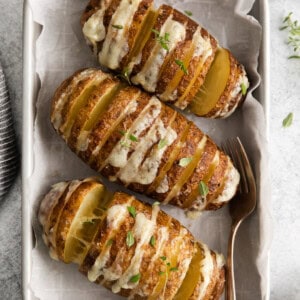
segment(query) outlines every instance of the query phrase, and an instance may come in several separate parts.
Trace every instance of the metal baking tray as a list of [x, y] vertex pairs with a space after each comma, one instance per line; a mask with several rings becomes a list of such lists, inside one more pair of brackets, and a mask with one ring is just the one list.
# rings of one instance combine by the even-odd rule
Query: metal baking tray
[[[23, 21], [23, 130], [22, 134], [23, 138], [22, 153], [22, 289], [23, 299], [28, 300], [36, 299], [30, 289], [31, 269], [32, 264], [31, 257], [32, 250], [35, 245], [35, 238], [31, 222], [31, 208], [25, 197], [29, 194], [30, 178], [33, 168], [33, 136], [35, 113], [35, 106], [40, 86], [38, 77], [35, 66], [35, 59], [36, 41], [42, 30], [42, 26], [34, 22], [31, 8], [28, 0], [24, 0]], [[263, 28], [263, 37], [259, 60], [259, 71], [262, 81], [255, 93], [256, 98], [260, 101], [264, 109], [266, 121], [267, 138], [269, 134], [269, 68], [269, 12], [267, 0], [257, 0], [250, 14], [259, 21]], [[268, 295], [270, 294], [268, 286]]]

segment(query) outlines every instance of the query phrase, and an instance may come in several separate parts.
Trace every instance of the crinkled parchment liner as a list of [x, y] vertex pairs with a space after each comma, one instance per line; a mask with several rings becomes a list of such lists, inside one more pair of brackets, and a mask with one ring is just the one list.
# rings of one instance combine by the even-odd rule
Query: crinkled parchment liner
[[[49, 120], [50, 100], [57, 86], [77, 69], [90, 66], [97, 66], [97, 62], [86, 45], [79, 24], [79, 18], [88, 1], [80, 0], [30, 0], [35, 21], [44, 26], [37, 43], [36, 54], [36, 69], [41, 81], [41, 87], [36, 105], [37, 111], [34, 130], [34, 170], [32, 174], [30, 192], [27, 200], [32, 204], [32, 218], [38, 239], [37, 246], [32, 253], [32, 269], [31, 288], [38, 299], [118, 299], [119, 297], [99, 286], [88, 282], [76, 269], [75, 265], [70, 266], [51, 260], [40, 236], [40, 229], [36, 221], [36, 207], [43, 195], [49, 188], [51, 184], [64, 180], [87, 177], [96, 174], [71, 152], [59, 136], [53, 130]], [[258, 204], [256, 212], [243, 223], [237, 237], [235, 252], [236, 265], [237, 299], [249, 300], [265, 298], [267, 291], [267, 258], [270, 241], [270, 202], [266, 148], [265, 123], [263, 109], [259, 102], [249, 93], [245, 105], [227, 120], [206, 120], [189, 115], [186, 115], [219, 144], [228, 137], [240, 136], [249, 154], [254, 167], [258, 186]], [[251, 91], [259, 85], [257, 66], [261, 36], [261, 27], [252, 16], [247, 15], [253, 4], [254, 0], [198, 0], [156, 1], [157, 6], [165, 1], [181, 10], [193, 11], [193, 18], [197, 20], [213, 34], [223, 46], [228, 47], [245, 66], [251, 80]], [[230, 221], [228, 206], [216, 212], [206, 212], [196, 221], [188, 220], [180, 209], [167, 206], [162, 209], [178, 219], [190, 229], [194, 235], [218, 251], [226, 254], [227, 243]], [[105, 179], [105, 183], [114, 190], [124, 190], [123, 188], [110, 184]], [[148, 200], [144, 196], [138, 198]]]

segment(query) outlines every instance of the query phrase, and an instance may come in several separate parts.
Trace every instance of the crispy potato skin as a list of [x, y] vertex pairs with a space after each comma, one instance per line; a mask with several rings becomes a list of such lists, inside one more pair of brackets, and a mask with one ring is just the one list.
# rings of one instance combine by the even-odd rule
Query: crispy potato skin
[[[183, 109], [187, 108], [203, 84], [209, 70], [215, 57], [218, 46], [218, 42], [208, 31], [184, 14], [173, 8], [167, 5], [161, 5], [157, 11], [156, 19], [152, 28], [148, 27], [148, 34], [152, 29], [160, 31], [167, 19], [171, 16], [173, 20], [185, 26], [185, 39], [177, 44], [163, 59], [163, 62], [160, 68], [155, 89], [155, 93], [163, 101], [172, 103], [179, 108]], [[203, 117], [212, 118], [223, 118], [227, 117], [238, 107], [242, 104], [245, 97], [240, 93], [235, 97], [230, 97], [230, 93], [234, 90], [235, 84], [238, 79], [237, 73], [241, 73], [242, 68], [234, 57], [230, 53], [231, 59], [231, 71], [227, 86], [224, 92], [214, 108], [207, 114]], [[128, 26], [127, 42], [129, 51], [121, 60], [117, 69], [118, 71], [123, 72], [132, 63], [131, 50], [136, 47], [139, 35], [144, 34], [148, 37], [145, 33], [141, 33], [141, 29], [147, 16], [150, 11], [155, 11], [153, 7], [153, 0], [143, 0], [136, 11], [132, 22]], [[211, 52], [204, 60], [204, 54], [200, 55], [193, 55], [187, 66], [185, 66], [187, 71], [177, 75], [175, 82], [175, 86], [168, 87], [175, 75], [180, 70], [180, 66], [176, 62], [176, 60], [182, 61], [193, 52], [195, 53], [197, 45], [192, 45], [193, 38], [198, 28], [200, 30], [202, 38], [209, 40], [211, 47]], [[141, 72], [158, 42], [155, 33], [152, 31], [149, 37], [145, 44], [141, 46], [139, 50], [140, 60], [133, 62], [133, 68], [130, 72], [130, 76], [134, 76]], [[106, 32], [114, 13], [120, 4], [121, 0], [107, 0], [109, 4], [104, 14], [103, 23]], [[81, 18], [81, 22], [82, 28], [87, 21], [101, 6], [101, 1], [91, 0], [85, 10]], [[105, 39], [97, 43], [97, 54], [101, 51]], [[203, 66], [199, 71], [199, 65]], [[164, 94], [168, 89], [168, 93]]]
[[[133, 20], [129, 28], [128, 37], [128, 48], [131, 50], [134, 46], [136, 42], [137, 38], [147, 14], [148, 14], [150, 10], [153, 10], [153, 0], [143, 0], [140, 4], [133, 18]], [[121, 71], [125, 69], [130, 61], [129, 62], [130, 50], [123, 58], [120, 63], [120, 69]]]
[[[83, 71], [75, 76], [85, 74], [90, 85], [95, 84], [94, 92], [79, 109], [79, 113], [75, 117], [70, 137], [67, 143], [73, 151], [77, 152], [79, 157], [97, 171], [109, 179], [123, 184], [133, 191], [144, 193], [162, 202], [166, 201], [174, 205], [188, 209], [194, 208], [193, 203], [198, 196], [198, 183], [203, 180], [207, 183], [209, 190], [206, 209], [216, 209], [225, 204], [226, 199], [221, 203], [213, 202], [220, 194], [224, 185], [228, 159], [226, 155], [220, 151], [220, 161], [211, 175], [211, 167], [214, 156], [218, 147], [205, 135], [204, 151], [199, 154], [198, 146], [204, 135], [200, 129], [169, 107], [161, 103], [157, 99], [131, 86], [120, 85], [118, 91], [113, 94], [109, 94], [111, 98], [98, 119], [94, 119], [94, 125], [86, 137], [86, 149], [79, 151], [76, 146], [78, 137], [81, 133], [83, 124], [89, 119], [98, 100], [107, 89], [119, 84], [119, 80], [109, 75], [102, 81], [94, 83], [103, 71], [95, 70], [90, 72]], [[138, 181], [144, 161], [155, 161], [162, 138], [157, 130], [158, 123], [166, 131], [171, 131], [175, 138], [167, 145], [163, 145], [163, 151], [157, 162], [157, 166], [150, 181]], [[66, 101], [65, 106], [70, 106], [69, 101], [75, 106], [78, 97], [83, 93], [87, 85], [82, 83], [85, 79], [84, 75], [82, 80], [78, 82], [78, 92], [73, 77], [65, 81], [55, 94], [53, 101], [56, 101], [67, 88], [71, 96]], [[133, 161], [137, 176], [130, 179], [119, 175], [130, 161]], [[128, 147], [124, 159], [126, 159], [124, 167], [114, 165], [115, 155], [123, 151], [124, 147]], [[196, 165], [185, 173], [187, 166], [180, 166], [181, 159], [195, 157], [197, 158]], [[137, 141], [131, 141], [129, 146], [124, 145], [120, 142], [126, 140], [126, 133], [134, 133], [139, 126], [142, 126], [137, 136], [132, 137]], [[143, 145], [149, 137], [153, 141], [143, 150]], [[137, 157], [141, 157], [137, 165], [131, 158], [133, 154]], [[147, 164], [147, 169], [143, 169], [146, 175], [152, 170]], [[175, 186], [179, 189], [178, 193], [172, 192]], [[71, 115], [62, 110], [61, 114], [67, 116]], [[69, 117], [64, 117], [66, 123]], [[57, 131], [65, 138], [63, 133]], [[57, 113], [54, 108], [53, 114]]]
[[[106, 207], [106, 211], [101, 222], [98, 223], [94, 237], [88, 244], [84, 259], [80, 262], [76, 261], [79, 266], [79, 271], [87, 276], [101, 253], [107, 252], [108, 256], [103, 269], [112, 271], [120, 276], [125, 273], [132, 264], [133, 259], [139, 251], [143, 249], [142, 259], [139, 266], [140, 279], [132, 288], [121, 288], [117, 293], [125, 298], [130, 296], [134, 299], [146, 299], [151, 296], [160, 299], [173, 299], [183, 282], [191, 261], [199, 246], [204, 247], [200, 242], [195, 242], [193, 235], [176, 220], [160, 210], [158, 206], [152, 206], [143, 203], [131, 196], [117, 191]], [[57, 193], [54, 186], [45, 197], [42, 202], [39, 214], [47, 215], [44, 201], [49, 201], [49, 196], [57, 203], [64, 203], [63, 207], [59, 210], [49, 208], [47, 220], [55, 220], [53, 225], [57, 228], [54, 238], [57, 243], [55, 248], [47, 242], [47, 246], [51, 248], [51, 253], [63, 262], [67, 262], [63, 254], [68, 237], [68, 233], [74, 221], [75, 216], [82, 205], [87, 205], [86, 201], [91, 201], [84, 197], [96, 187], [102, 185], [98, 178], [88, 178], [84, 180], [67, 182], [66, 192]], [[209, 283], [205, 291], [205, 299], [219, 299], [224, 286], [224, 271], [223, 266], [217, 266], [217, 254], [209, 250], [206, 255], [210, 255], [213, 262], [213, 271], [209, 278]], [[131, 247], [127, 243], [127, 233], [130, 231], [135, 234], [135, 224], [139, 215], [156, 223], [152, 235], [156, 241], [152, 243], [146, 241], [138, 251], [139, 238], [137, 237]], [[135, 209], [136, 216], [132, 216], [128, 211], [118, 225], [111, 223], [111, 211], [119, 206], [131, 207]], [[95, 282], [111, 290], [117, 281], [106, 278], [100, 274]], [[198, 287], [202, 282], [202, 273], [191, 299], [197, 299]], [[169, 275], [164, 278], [164, 284], [157, 289], [164, 273]], [[167, 231], [167, 236], [161, 234]]]
[[193, 173], [190, 177], [185, 183], [182, 187], [178, 195], [174, 197], [171, 203], [172, 204], [178, 205], [182, 207], [186, 207], [187, 200], [190, 200], [191, 195], [195, 192], [193, 191], [198, 190], [199, 182], [203, 180], [204, 176], [206, 175], [208, 171], [217, 149], [216, 145], [212, 141], [210, 138], [206, 142], [204, 150], [198, 163]]
[[[157, 42], [155, 37], [155, 33], [153, 32], [152, 32], [141, 53], [142, 57], [140, 63], [136, 64], [133, 69], [131, 75], [133, 76], [137, 74], [142, 70], [146, 63]], [[161, 30], [161, 28], [171, 14], [172, 14], [173, 10], [174, 9], [169, 6], [165, 5], [162, 5], [159, 9], [158, 16], [155, 23], [153, 27], [154, 30], [159, 31]]]

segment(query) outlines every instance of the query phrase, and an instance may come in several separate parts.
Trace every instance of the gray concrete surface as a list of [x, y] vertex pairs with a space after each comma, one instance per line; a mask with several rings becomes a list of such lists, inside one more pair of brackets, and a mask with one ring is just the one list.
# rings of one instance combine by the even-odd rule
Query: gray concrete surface
[[[299, 283], [300, 273], [300, 240], [298, 236], [300, 229], [300, 206], [299, 202], [300, 186], [300, 95], [300, 60], [287, 60], [289, 50], [284, 43], [286, 34], [278, 30], [283, 16], [292, 10], [300, 21], [300, 2], [296, 0], [270, 0], [271, 28], [271, 106], [270, 129], [270, 145], [269, 149], [273, 199], [273, 210], [274, 222], [273, 243], [271, 251], [271, 300], [278, 300], [284, 299], [295, 300], [300, 299], [300, 287]], [[21, 299], [21, 181], [19, 176], [6, 199], [0, 203], [0, 300]], [[1, 17], [0, 22], [0, 59], [7, 77], [19, 145], [21, 145], [21, 132], [22, 108], [21, 104], [22, 90], [22, 0], [0, 0]], [[281, 125], [283, 119], [291, 110], [296, 115], [293, 125], [287, 129], [283, 129]]]

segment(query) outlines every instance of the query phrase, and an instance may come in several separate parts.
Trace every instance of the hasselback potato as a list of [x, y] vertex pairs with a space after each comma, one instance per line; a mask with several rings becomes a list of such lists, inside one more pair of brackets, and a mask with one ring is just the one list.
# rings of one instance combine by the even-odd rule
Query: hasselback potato
[[148, 92], [155, 93], [160, 100], [172, 103], [181, 109], [185, 109], [189, 105], [189, 109], [196, 115], [213, 118], [222, 118], [230, 116], [245, 97], [249, 84], [244, 67], [237, 61], [229, 51], [219, 46], [217, 41], [201, 26], [184, 14], [167, 5], [162, 5], [157, 11], [153, 5], [153, 0], [91, 0], [82, 16], [81, 20], [84, 36], [98, 58], [101, 65], [110, 69], [122, 73], [125, 78], [134, 84], [142, 86]]
[[195, 241], [191, 233], [176, 220], [160, 210], [159, 205], [150, 206], [139, 201], [132, 196], [119, 192], [112, 194], [95, 178], [89, 178], [84, 180], [59, 183], [53, 186], [41, 203], [39, 211], [39, 220], [43, 228], [43, 240], [49, 248], [51, 257], [66, 263], [75, 263], [79, 265], [79, 270], [88, 277], [90, 281], [101, 284], [115, 293], [134, 299], [176, 299], [180, 300], [193, 299], [218, 299], [222, 293], [225, 279], [224, 260], [222, 256], [208, 249], [208, 247], [200, 242]]
[[121, 183], [130, 189], [147, 195], [167, 204], [172, 204], [193, 211], [198, 211], [219, 208], [234, 196], [239, 182], [239, 175], [228, 156], [223, 153], [212, 141], [208, 136], [203, 133], [191, 122], [171, 108], [159, 101], [155, 96], [151, 96], [135, 87], [126, 85], [115, 77], [96, 69], [85, 69], [77, 72], [62, 83], [55, 93], [52, 103], [51, 121], [55, 129], [64, 139], [72, 150], [84, 161], [94, 169], [115, 182]]

